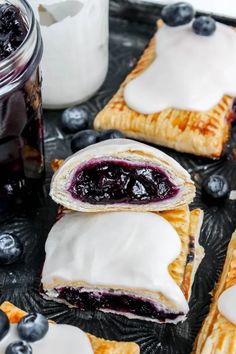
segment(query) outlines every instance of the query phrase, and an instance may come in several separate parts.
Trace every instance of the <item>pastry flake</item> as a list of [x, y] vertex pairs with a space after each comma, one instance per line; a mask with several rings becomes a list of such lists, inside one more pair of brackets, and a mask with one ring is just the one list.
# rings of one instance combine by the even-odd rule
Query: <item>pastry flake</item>
[[[140, 352], [139, 346], [135, 343], [131, 342], [123, 342], [111, 341], [99, 338], [88, 333], [87, 332], [87, 336], [92, 346], [94, 354], [139, 354]], [[8, 317], [11, 324], [17, 324], [21, 319], [23, 317], [28, 313], [18, 308], [9, 302], [5, 301], [0, 305], [0, 309], [7, 314]], [[81, 351], [78, 347], [78, 353]], [[48, 321], [52, 323], [52, 321]]]
[[218, 309], [218, 300], [222, 293], [234, 285], [236, 285], [236, 233], [235, 231], [229, 244], [224, 267], [220, 279], [214, 291], [212, 302], [209, 313], [206, 318], [201, 329], [196, 341], [195, 345], [194, 354], [236, 354], [236, 326], [223, 316]]
[[[117, 92], [100, 113], [95, 117], [94, 126], [96, 130], [117, 129], [123, 132], [127, 137], [141, 140], [175, 149], [177, 151], [190, 153], [201, 156], [211, 157], [220, 157], [223, 151], [225, 143], [228, 139], [231, 120], [236, 116], [232, 108], [234, 99], [229, 96], [223, 96], [221, 100], [211, 109], [207, 111], [189, 111], [171, 108], [168, 108], [153, 114], [141, 114], [129, 108], [126, 103], [123, 96], [124, 89], [129, 82], [137, 77], [152, 64], [156, 57], [155, 46], [155, 37], [154, 37], [140, 59], [137, 65], [134, 69], [127, 77]], [[158, 26], [163, 24], [159, 21]]]
[[114, 139], [92, 145], [78, 152], [70, 157], [61, 165], [61, 162], [54, 163], [55, 169], [60, 165], [52, 180], [50, 194], [54, 201], [68, 209], [79, 211], [89, 212], [123, 210], [142, 211], [155, 211], [173, 209], [182, 205], [188, 204], [192, 201], [195, 194], [195, 187], [188, 172], [173, 159], [159, 150], [141, 143], [126, 139]]

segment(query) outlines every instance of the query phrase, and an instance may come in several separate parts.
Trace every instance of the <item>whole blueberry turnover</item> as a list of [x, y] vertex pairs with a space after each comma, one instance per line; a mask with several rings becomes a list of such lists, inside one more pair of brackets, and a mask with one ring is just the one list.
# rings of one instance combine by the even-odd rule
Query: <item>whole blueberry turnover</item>
[[195, 187], [189, 175], [176, 161], [157, 149], [135, 141], [124, 139], [112, 139], [92, 145], [76, 153], [67, 159], [54, 176], [52, 180], [50, 193], [52, 198], [58, 203], [69, 209], [80, 211], [107, 211], [120, 210], [153, 211], [172, 209], [179, 206], [190, 203], [195, 195]]
[[198, 243], [199, 232], [202, 221], [202, 212], [198, 209], [191, 211], [186, 206], [172, 211], [164, 211], [159, 213], [122, 211], [107, 213], [94, 213], [66, 212], [55, 224], [49, 234], [46, 244], [46, 257], [42, 275], [43, 296], [52, 300], [76, 307], [83, 311], [98, 311], [118, 314], [133, 319], [139, 319], [161, 323], [169, 322], [176, 323], [185, 319], [189, 309], [188, 302], [195, 273], [204, 254], [202, 247]]
[[162, 19], [158, 23], [158, 30], [135, 68], [128, 76], [115, 95], [101, 112], [96, 116], [94, 125], [96, 130], [117, 129], [123, 132], [125, 136], [169, 147], [179, 151], [207, 157], [220, 157], [228, 138], [231, 121], [235, 119], [234, 100], [236, 96], [236, 31], [232, 28], [218, 22], [207, 16], [201, 16], [194, 19], [194, 12], [191, 6], [183, 3], [179, 3], [165, 7], [162, 12]]
[[70, 325], [58, 324], [52, 322], [48, 323], [47, 319], [40, 314], [28, 314], [8, 302], [4, 302], [0, 307], [0, 321], [4, 317], [4, 323], [7, 322], [7, 330], [3, 330], [0, 326], [0, 354], [74, 354], [140, 354], [139, 346], [133, 343], [110, 341], [102, 339], [86, 333], [76, 327]]
[[219, 281], [214, 291], [210, 311], [204, 322], [196, 341], [194, 353], [199, 354], [208, 354], [212, 353], [227, 354], [236, 354], [236, 273], [236, 232], [234, 232], [230, 241], [223, 270]]

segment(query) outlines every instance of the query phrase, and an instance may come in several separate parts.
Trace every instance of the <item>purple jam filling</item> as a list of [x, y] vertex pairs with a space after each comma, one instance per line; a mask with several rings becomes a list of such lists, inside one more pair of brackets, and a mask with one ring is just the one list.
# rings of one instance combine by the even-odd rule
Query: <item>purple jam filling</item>
[[189, 264], [187, 263], [192, 263], [194, 261], [195, 255], [195, 244], [194, 239], [191, 235], [189, 238], [190, 238], [189, 245], [189, 254], [188, 252], [186, 263]]
[[174, 320], [178, 317], [183, 315], [183, 313], [175, 313], [166, 311], [160, 308], [158, 309], [155, 305], [151, 300], [139, 298], [139, 297], [126, 294], [118, 294], [111, 290], [108, 292], [101, 292], [103, 291], [93, 292], [83, 291], [83, 288], [64, 287], [55, 289], [58, 295], [58, 299], [66, 300], [68, 303], [77, 307], [81, 310], [88, 311], [105, 310], [109, 310], [125, 314], [132, 314], [140, 317], [144, 317], [157, 320], [163, 322], [166, 320]]
[[22, 17], [19, 9], [13, 5], [5, 3], [0, 5], [0, 60], [4, 60], [6, 58], [18, 48], [21, 44], [25, 38], [27, 33], [27, 28]]
[[179, 190], [170, 180], [166, 174], [160, 169], [152, 165], [133, 163], [117, 160], [108, 160], [100, 161], [94, 160], [85, 165], [77, 171], [68, 190], [73, 197], [87, 203], [94, 204], [109, 204], [120, 203], [141, 204], [162, 201], [176, 196]]
[[35, 70], [29, 79], [25, 82], [24, 86], [15, 91], [9, 96], [4, 97], [0, 99], [0, 168], [1, 172], [0, 177], [0, 196], [5, 194], [5, 190], [12, 185], [16, 185], [14, 181], [37, 180], [43, 176], [43, 127], [42, 116], [41, 93], [41, 81], [37, 70]]

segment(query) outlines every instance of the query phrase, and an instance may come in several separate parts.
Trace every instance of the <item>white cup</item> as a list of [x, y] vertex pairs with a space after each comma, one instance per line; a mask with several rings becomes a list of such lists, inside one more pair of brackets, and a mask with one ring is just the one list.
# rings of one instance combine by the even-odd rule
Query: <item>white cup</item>
[[43, 84], [42, 90], [43, 98], [43, 107], [51, 109], [56, 109], [63, 108], [84, 102], [92, 96], [97, 91], [104, 81], [108, 68], [108, 37], [109, 31], [108, 26], [109, 0], [35, 0], [30, 1], [41, 27], [41, 31], [44, 43], [44, 53], [42, 62]]

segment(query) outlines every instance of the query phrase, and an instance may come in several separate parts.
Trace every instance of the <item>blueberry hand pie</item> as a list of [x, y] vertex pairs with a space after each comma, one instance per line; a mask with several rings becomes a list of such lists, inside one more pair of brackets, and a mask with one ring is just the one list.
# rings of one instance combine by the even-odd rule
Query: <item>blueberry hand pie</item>
[[52, 180], [50, 194], [53, 199], [62, 206], [72, 210], [88, 212], [121, 210], [144, 211], [155, 211], [173, 209], [191, 202], [195, 194], [195, 187], [188, 173], [173, 159], [162, 152], [154, 148], [141, 143], [126, 139], [114, 139], [101, 142], [90, 146], [76, 153], [67, 159], [55, 174]]
[[211, 157], [217, 157], [221, 156], [225, 143], [228, 139], [230, 124], [235, 117], [235, 112], [233, 108], [236, 95], [236, 32], [230, 27], [216, 22], [216, 32], [207, 37], [196, 34], [192, 28], [192, 23], [183, 26], [171, 27], [159, 23], [159, 29], [142, 56], [136, 67], [128, 76], [118, 91], [106, 106], [97, 116], [94, 123], [95, 128], [99, 130], [111, 129], [119, 129], [128, 137], [153, 143], [172, 148], [178, 151], [190, 153], [197, 155]]
[[213, 354], [217, 353], [222, 354], [236, 354], [236, 231], [232, 237], [231, 241], [229, 244], [224, 267], [220, 280], [214, 292], [213, 300], [210, 309], [210, 311], [204, 322], [201, 330], [198, 336], [194, 353], [199, 354]]
[[42, 275], [43, 296], [52, 300], [65, 303], [69, 306], [76, 307], [83, 311], [97, 311], [113, 313], [131, 318], [135, 318], [162, 323], [167, 322], [176, 323], [185, 319], [189, 309], [188, 302], [195, 273], [204, 254], [202, 247], [198, 245], [198, 240], [202, 218], [202, 210], [196, 209], [190, 212], [188, 206], [169, 211], [158, 212], [138, 212], [124, 211], [92, 213], [70, 212], [62, 213], [50, 232], [46, 244], [46, 257]]
[[11, 353], [31, 353], [25, 349], [31, 347], [33, 354], [93, 354], [139, 354], [140, 352], [138, 345], [134, 343], [110, 341], [95, 337], [82, 331], [78, 328], [73, 326], [60, 324], [60, 325], [51, 322], [49, 325], [48, 330], [44, 337], [38, 341], [28, 343], [20, 338], [19, 331], [16, 325], [28, 314], [8, 302], [4, 302], [0, 307], [0, 308], [8, 317], [10, 325], [6, 323], [7, 328], [0, 342], [0, 354], [5, 354], [7, 346], [11, 346], [12, 350]]

